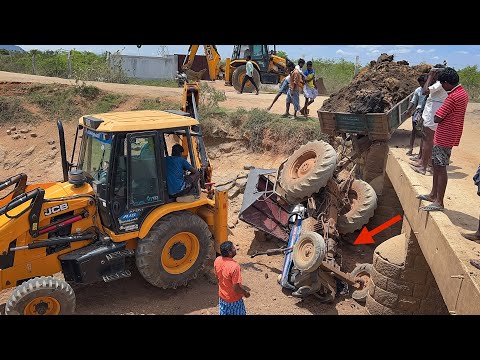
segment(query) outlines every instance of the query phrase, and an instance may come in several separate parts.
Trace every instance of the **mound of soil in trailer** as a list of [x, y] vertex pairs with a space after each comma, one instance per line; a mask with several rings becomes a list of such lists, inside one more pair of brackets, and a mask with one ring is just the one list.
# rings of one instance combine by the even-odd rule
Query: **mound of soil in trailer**
[[370, 113], [381, 113], [389, 111], [393, 106], [406, 97], [418, 87], [417, 77], [423, 73], [428, 73], [432, 66], [425, 63], [411, 67], [408, 62], [404, 60], [400, 61], [393, 61], [394, 55], [383, 54], [375, 61], [371, 61], [369, 65], [360, 70], [349, 85], [341, 89], [336, 93], [331, 95], [329, 99], [325, 100], [320, 110], [334, 112], [347, 112], [359, 114]]

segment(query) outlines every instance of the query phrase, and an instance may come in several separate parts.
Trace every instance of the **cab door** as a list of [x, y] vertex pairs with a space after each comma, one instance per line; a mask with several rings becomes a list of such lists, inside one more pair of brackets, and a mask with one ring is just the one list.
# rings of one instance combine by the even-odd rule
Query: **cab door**
[[116, 166], [116, 176], [112, 188], [113, 194], [112, 209], [117, 233], [136, 231], [140, 228], [143, 221], [151, 210], [165, 203], [166, 198], [165, 183], [162, 170], [163, 158], [163, 141], [154, 130], [149, 132], [133, 133], [127, 134], [118, 147]]

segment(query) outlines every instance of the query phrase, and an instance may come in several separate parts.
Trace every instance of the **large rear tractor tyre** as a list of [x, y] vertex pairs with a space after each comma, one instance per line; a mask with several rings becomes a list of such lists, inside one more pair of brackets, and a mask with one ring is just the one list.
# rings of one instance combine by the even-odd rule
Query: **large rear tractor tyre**
[[292, 198], [304, 200], [324, 187], [331, 178], [335, 170], [336, 166], [337, 157], [335, 149], [329, 144], [323, 141], [313, 141], [301, 146], [289, 157], [280, 173], [279, 181], [280, 185], [284, 190], [288, 198]]
[[312, 272], [318, 269], [326, 254], [326, 247], [324, 239], [320, 234], [309, 231], [301, 233], [299, 238], [295, 244], [293, 250], [293, 255], [292, 257], [295, 267], [303, 272]]
[[67, 282], [51, 277], [36, 277], [23, 283], [16, 288], [6, 303], [5, 312], [6, 315], [70, 315], [74, 313], [76, 304], [76, 299], [72, 288]]
[[166, 289], [186, 285], [191, 280], [196, 278], [200, 270], [205, 267], [205, 262], [211, 257], [213, 244], [212, 237], [207, 225], [200, 217], [187, 211], [179, 211], [167, 215], [160, 219], [152, 228], [146, 237], [138, 241], [138, 246], [136, 250], [136, 265], [142, 276], [152, 285]]
[[339, 215], [337, 223], [337, 229], [340, 234], [348, 234], [360, 229], [369, 222], [370, 218], [373, 217], [377, 204], [377, 197], [375, 191], [371, 185], [362, 180], [354, 180], [348, 194], [350, 205], [350, 209], [346, 212]]
[[372, 264], [366, 264], [361, 264], [356, 267], [350, 274], [359, 285], [359, 288], [355, 289], [352, 293], [352, 298], [363, 305], [366, 301], [367, 296], [369, 285], [370, 287], [371, 278]]
[[[246, 74], [246, 65], [241, 65], [235, 69], [232, 75], [232, 82], [234, 87], [236, 91], [240, 91], [243, 80]], [[251, 93], [255, 91], [256, 91], [254, 86], [253, 85], [250, 81], [247, 81], [244, 87], [244, 88], [243, 92], [247, 93]], [[254, 68], [253, 73], [253, 78], [258, 88], [260, 87], [260, 76], [258, 70]]]

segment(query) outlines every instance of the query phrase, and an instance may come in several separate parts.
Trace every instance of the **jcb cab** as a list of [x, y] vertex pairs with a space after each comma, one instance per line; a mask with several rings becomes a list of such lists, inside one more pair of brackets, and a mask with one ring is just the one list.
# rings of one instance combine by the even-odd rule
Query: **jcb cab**
[[[227, 199], [226, 192], [211, 189], [211, 168], [204, 146], [199, 122], [187, 112], [177, 111], [131, 111], [84, 116], [80, 118], [75, 143], [81, 138], [77, 161], [74, 165], [75, 145], [70, 162], [67, 161], [62, 125], [58, 121], [64, 178], [62, 182], [27, 185], [27, 175], [21, 174], [0, 182], [0, 191], [14, 187], [9, 194], [0, 199], [0, 290], [17, 286], [7, 302], [5, 312], [9, 314], [71, 314], [75, 308], [75, 296], [70, 284], [87, 284], [99, 281], [110, 281], [130, 276], [126, 263], [126, 257], [134, 256], [137, 269], [149, 283], [162, 288], [176, 288], [195, 278], [208, 259], [220, 252], [219, 245], [227, 239]], [[193, 203], [178, 202], [167, 193], [165, 157], [170, 155], [172, 137], [183, 144], [188, 161], [202, 174]], [[186, 97], [198, 95], [197, 88], [186, 90]], [[62, 271], [66, 281], [51, 276]], [[195, 100], [192, 107], [196, 114]]]

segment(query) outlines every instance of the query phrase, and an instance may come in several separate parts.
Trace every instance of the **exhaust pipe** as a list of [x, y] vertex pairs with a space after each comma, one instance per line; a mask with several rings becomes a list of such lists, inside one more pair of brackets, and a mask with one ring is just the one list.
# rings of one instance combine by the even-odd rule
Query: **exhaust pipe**
[[63, 181], [66, 182], [68, 181], [68, 175], [69, 165], [67, 159], [65, 143], [65, 139], [63, 125], [61, 121], [57, 119], [57, 124], [59, 135], [60, 148], [62, 165], [63, 177]]

